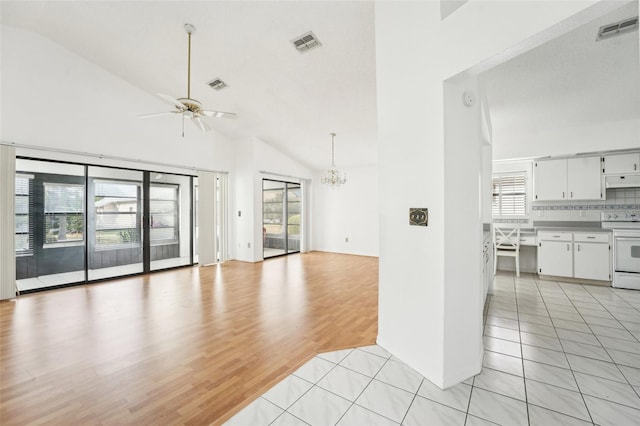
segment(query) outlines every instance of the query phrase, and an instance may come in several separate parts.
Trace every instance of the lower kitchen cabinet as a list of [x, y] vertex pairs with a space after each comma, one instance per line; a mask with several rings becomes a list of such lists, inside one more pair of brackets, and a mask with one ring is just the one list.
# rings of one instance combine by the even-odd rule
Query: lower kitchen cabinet
[[610, 244], [596, 243], [574, 242], [574, 277], [577, 278], [599, 280], [607, 281], [611, 279], [610, 250]]
[[564, 276], [571, 277], [573, 272], [573, 253], [571, 248], [572, 242], [556, 241], [540, 241], [538, 249], [538, 267], [539, 273], [543, 275]]
[[602, 232], [598, 233], [570, 232], [553, 232], [539, 231], [538, 236], [538, 274], [545, 275], [604, 281], [611, 281], [611, 256], [610, 233]]

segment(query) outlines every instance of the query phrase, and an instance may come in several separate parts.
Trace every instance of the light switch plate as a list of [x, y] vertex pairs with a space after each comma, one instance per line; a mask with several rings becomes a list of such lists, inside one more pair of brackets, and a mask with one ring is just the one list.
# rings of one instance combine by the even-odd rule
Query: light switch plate
[[428, 226], [428, 208], [410, 208], [409, 220], [409, 224], [413, 226]]

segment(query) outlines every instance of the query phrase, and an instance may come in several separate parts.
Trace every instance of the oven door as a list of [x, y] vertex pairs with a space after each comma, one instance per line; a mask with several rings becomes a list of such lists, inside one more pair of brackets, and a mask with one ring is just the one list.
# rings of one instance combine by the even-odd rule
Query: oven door
[[614, 236], [615, 252], [615, 271], [619, 272], [640, 273], [640, 236]]

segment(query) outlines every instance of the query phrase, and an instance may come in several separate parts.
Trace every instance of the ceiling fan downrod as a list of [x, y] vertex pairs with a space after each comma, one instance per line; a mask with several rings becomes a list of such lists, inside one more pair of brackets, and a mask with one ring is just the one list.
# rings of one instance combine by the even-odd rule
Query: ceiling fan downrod
[[188, 35], [188, 61], [187, 84], [187, 98], [191, 98], [190, 94], [191, 66], [191, 36], [196, 30], [195, 26], [189, 23], [185, 23], [184, 28]]

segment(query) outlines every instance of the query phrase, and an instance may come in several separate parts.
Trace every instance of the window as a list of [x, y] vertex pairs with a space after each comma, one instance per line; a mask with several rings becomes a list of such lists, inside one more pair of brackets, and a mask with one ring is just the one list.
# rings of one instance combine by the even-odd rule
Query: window
[[58, 243], [77, 242], [82, 242], [84, 238], [84, 185], [44, 182], [44, 246]]
[[527, 217], [527, 177], [526, 172], [514, 172], [516, 173], [494, 174], [492, 181], [493, 192], [492, 207], [492, 213], [494, 217], [508, 216]]
[[179, 201], [178, 190], [179, 186], [174, 184], [154, 184], [150, 186], [150, 208], [151, 220], [150, 239], [151, 245], [168, 244], [176, 243], [179, 241], [178, 228], [179, 221], [178, 214], [179, 210], [178, 199]]
[[33, 209], [32, 184], [33, 176], [30, 175], [16, 174], [15, 183], [15, 249], [16, 255], [25, 255], [33, 253], [33, 226], [29, 214]]
[[95, 180], [95, 213], [96, 217], [95, 224], [96, 228], [95, 237], [96, 249], [103, 250], [121, 248], [127, 246], [139, 246], [141, 242], [140, 221], [138, 217], [140, 199], [139, 194], [141, 185], [137, 182]]

